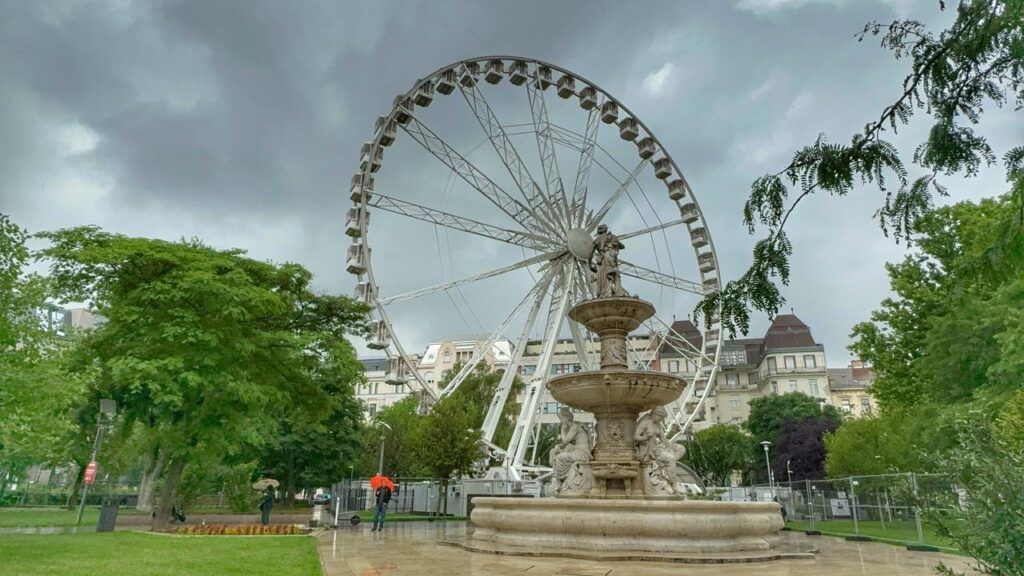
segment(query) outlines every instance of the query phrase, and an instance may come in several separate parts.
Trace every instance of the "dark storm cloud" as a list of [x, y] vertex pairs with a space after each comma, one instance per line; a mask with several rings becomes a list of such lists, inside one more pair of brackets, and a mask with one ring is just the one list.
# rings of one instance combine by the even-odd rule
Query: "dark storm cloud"
[[[218, 246], [246, 246], [257, 257], [299, 261], [312, 269], [325, 289], [347, 294], [353, 282], [343, 269], [345, 196], [361, 143], [371, 137], [374, 119], [417, 79], [448, 62], [484, 54], [524, 55], [550, 61], [581, 74], [623, 100], [652, 128], [685, 171], [705, 210], [727, 278], [740, 274], [748, 262], [751, 240], [740, 225], [740, 209], [752, 179], [784, 164], [793, 150], [825, 132], [842, 139], [867, 122], [894, 93], [903, 68], [875, 45], [858, 44], [852, 36], [868, 19], [890, 20], [900, 13], [936, 21], [934, 2], [879, 2], [788, 0], [743, 0], [739, 2], [406, 2], [0, 2], [0, 207], [34, 230], [94, 222], [112, 230], [172, 238], [197, 235]], [[790, 233], [797, 240], [793, 284], [785, 293], [825, 345], [834, 364], [844, 360], [849, 326], [865, 317], [887, 291], [881, 260], [898, 257], [901, 249], [882, 239], [869, 218], [879, 201], [876, 194], [861, 194], [836, 202], [819, 201], [801, 213]], [[436, 192], [436, 162], [396, 150], [389, 151], [384, 170], [400, 189]], [[398, 227], [388, 234], [418, 253], [402, 263], [407, 275], [437, 281], [436, 245], [425, 245], [423, 234]], [[419, 328], [418, 339], [465, 331], [473, 326], [450, 312], [424, 318], [436, 334]], [[479, 126], [465, 116], [445, 133], [455, 142], [479, 140]], [[974, 196], [1001, 192], [1001, 178], [988, 174]], [[451, 268], [470, 263], [473, 251], [459, 244]], [[1013, 137], [1011, 127], [993, 131], [997, 142]], [[913, 130], [899, 140], [909, 148], [915, 143]]]

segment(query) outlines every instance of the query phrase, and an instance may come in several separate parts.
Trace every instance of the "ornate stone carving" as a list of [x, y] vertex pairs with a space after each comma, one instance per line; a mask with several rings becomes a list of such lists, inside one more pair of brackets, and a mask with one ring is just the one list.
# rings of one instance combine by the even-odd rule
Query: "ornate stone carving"
[[624, 248], [622, 242], [613, 234], [609, 230], [606, 224], [602, 224], [597, 228], [598, 233], [593, 242], [590, 257], [590, 270], [596, 274], [597, 298], [628, 296], [627, 292], [622, 288], [618, 260], [618, 252]]
[[555, 478], [553, 482], [555, 493], [563, 495], [580, 494], [588, 492], [593, 484], [593, 477], [588, 462], [592, 459], [590, 436], [584, 428], [574, 421], [572, 413], [568, 408], [562, 408], [559, 413], [561, 425], [558, 444], [552, 448], [549, 457], [550, 464], [555, 472]]
[[645, 493], [651, 495], [667, 495], [684, 496], [687, 491], [676, 470], [676, 463], [685, 453], [685, 447], [670, 441], [665, 436], [663, 424], [667, 414], [666, 408], [658, 406], [638, 420], [634, 436], [636, 455], [642, 466]]

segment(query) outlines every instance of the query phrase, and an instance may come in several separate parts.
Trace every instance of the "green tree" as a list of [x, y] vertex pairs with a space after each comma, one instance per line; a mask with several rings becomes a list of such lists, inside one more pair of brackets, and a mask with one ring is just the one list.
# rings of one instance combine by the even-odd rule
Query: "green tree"
[[[473, 465], [484, 456], [481, 443], [481, 434], [478, 428], [473, 427], [474, 418], [471, 411], [472, 405], [464, 398], [456, 395], [452, 395], [441, 399], [435, 403], [430, 414], [422, 420], [418, 442], [418, 455], [424, 470], [431, 476], [440, 479], [446, 508], [447, 488], [450, 481], [473, 471]], [[438, 513], [442, 511], [442, 502], [439, 498]]]
[[733, 472], [748, 473], [755, 465], [754, 454], [760, 448], [752, 437], [740, 427], [732, 424], [716, 424], [708, 428], [696, 432], [689, 444], [683, 462], [690, 466], [703, 480], [708, 486], [728, 486]]
[[[465, 400], [465, 404], [471, 416], [471, 428], [481, 428], [501, 380], [504, 375], [504, 370], [490, 371], [485, 363], [480, 363], [460, 384], [452, 394]], [[519, 411], [519, 406], [515, 400], [524, 385], [517, 374], [514, 378], [493, 437], [492, 442], [498, 446], [507, 446], [511, 438]], [[439, 386], [442, 390], [462, 368], [462, 364], [458, 363], [443, 375]]]
[[[788, 166], [754, 180], [743, 213], [744, 221], [752, 235], [759, 224], [767, 228], [767, 235], [754, 245], [752, 266], [738, 279], [727, 283], [721, 291], [707, 296], [698, 307], [698, 313], [707, 320], [722, 306], [722, 323], [730, 333], [747, 332], [751, 308], [774, 315], [785, 301], [777, 284], [787, 285], [790, 271], [789, 260], [793, 249], [784, 228], [797, 205], [807, 196], [820, 192], [841, 196], [850, 193], [858, 183], [874, 185], [885, 195], [877, 214], [882, 230], [900, 240], [912, 241], [917, 221], [932, 210], [934, 195], [948, 195], [939, 177], [957, 174], [973, 177], [983, 165], [995, 164], [997, 155], [984, 136], [974, 130], [986, 106], [1001, 106], [1011, 101], [1020, 106], [1024, 99], [1024, 4], [1019, 0], [963, 0], [957, 3], [955, 20], [944, 30], [937, 32], [914, 20], [897, 20], [889, 24], [867, 23], [858, 39], [880, 36], [882, 47], [909, 64], [910, 69], [891, 103], [844, 144], [829, 142], [824, 135], [795, 153]], [[921, 172], [913, 177], [903, 156], [884, 135], [910, 123], [916, 111], [923, 111], [932, 117], [927, 139], [915, 149], [911, 161]], [[1024, 146], [1007, 151], [1003, 160], [1011, 173], [1024, 160]], [[1020, 236], [1020, 226], [1008, 238], [1011, 246]]]
[[823, 417], [827, 417], [839, 422], [843, 419], [840, 414], [832, 405], [822, 405], [819, 400], [799, 392], [794, 392], [781, 395], [774, 394], [753, 399], [750, 403], [750, 413], [745, 425], [757, 443], [766, 440], [777, 444], [780, 430], [787, 421], [800, 421]]
[[377, 411], [372, 421], [364, 427], [360, 436], [360, 453], [356, 463], [355, 473], [361, 476], [371, 476], [378, 472], [379, 448], [383, 437], [384, 451], [384, 461], [383, 472], [390, 477], [407, 477], [418, 476], [424, 473], [417, 450], [421, 421], [423, 417], [420, 413], [421, 397], [417, 394], [413, 394]]
[[365, 307], [348, 299], [314, 294], [310, 288], [311, 274], [296, 264], [277, 265], [248, 259], [241, 250], [218, 251], [197, 241], [169, 242], [107, 234], [92, 226], [41, 234], [51, 245], [38, 254], [50, 263], [51, 277], [62, 299], [91, 302], [107, 322], [91, 333], [85, 343], [101, 373], [97, 392], [117, 399], [126, 425], [142, 424], [166, 461], [154, 529], [165, 529], [187, 462], [208, 453], [230, 458], [260, 447], [276, 430], [273, 407], [286, 403], [326, 418], [330, 401], [322, 380], [312, 377], [324, 354], [352, 333], [365, 331]]
[[884, 409], [912, 409], [924, 402], [942, 404], [966, 402], [990, 395], [1003, 396], [1017, 388], [1024, 375], [1024, 278], [1024, 243], [1006, 251], [1005, 235], [1021, 221], [1020, 205], [1009, 195], [976, 203], [964, 202], [938, 209], [917, 221], [918, 249], [898, 264], [887, 265], [894, 296], [883, 301], [880, 309], [872, 313], [871, 320], [854, 326], [851, 350], [873, 365], [876, 377], [871, 389]]

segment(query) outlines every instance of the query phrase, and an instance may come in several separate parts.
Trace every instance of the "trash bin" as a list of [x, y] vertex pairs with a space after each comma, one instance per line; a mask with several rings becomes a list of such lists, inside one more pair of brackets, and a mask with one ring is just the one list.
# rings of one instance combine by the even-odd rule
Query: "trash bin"
[[96, 532], [112, 532], [115, 528], [120, 503], [120, 499], [107, 499], [102, 503]]

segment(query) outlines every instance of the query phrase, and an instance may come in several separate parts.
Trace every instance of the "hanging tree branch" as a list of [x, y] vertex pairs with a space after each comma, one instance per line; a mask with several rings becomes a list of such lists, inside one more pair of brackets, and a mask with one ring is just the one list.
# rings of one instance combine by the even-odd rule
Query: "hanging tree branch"
[[[743, 210], [744, 223], [752, 235], [760, 224], [769, 233], [754, 245], [752, 264], [739, 279], [728, 282], [722, 290], [705, 297], [694, 312], [707, 323], [721, 305], [723, 327], [732, 335], [748, 332], [751, 309], [775, 315], [785, 300], [778, 285], [788, 285], [792, 247], [784, 229], [795, 209], [805, 197], [820, 191], [844, 197], [857, 184], [874, 184], [886, 197], [875, 215], [884, 234], [894, 236], [897, 241], [912, 241], [917, 220], [933, 208], [935, 194], [945, 197], [949, 193], [939, 181], [939, 175], [976, 175], [982, 165], [996, 164], [996, 155], [985, 138], [970, 126], [979, 123], [986, 102], [1001, 107], [1012, 98], [1018, 111], [1024, 103], [1024, 0], [963, 0], [958, 4], [956, 21], [937, 35], [915, 20], [898, 20], [888, 24], [869, 22], [857, 36], [859, 42], [869, 36], [881, 36], [881, 47], [890, 50], [895, 58], [911, 58], [911, 72], [904, 78], [900, 95], [846, 144], [831, 144], [822, 133], [813, 143], [797, 151], [787, 167], [754, 180]], [[925, 110], [934, 120], [927, 139], [914, 150], [911, 161], [925, 172], [912, 180], [899, 151], [882, 134], [908, 124], [917, 108]], [[1024, 146], [1007, 151], [1005, 162], [1009, 171], [1024, 152]], [[800, 192], [787, 204], [793, 186]], [[887, 179], [895, 179], [898, 186], [890, 190]]]

